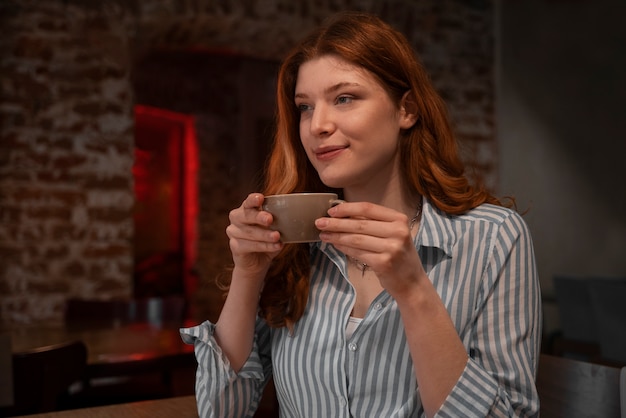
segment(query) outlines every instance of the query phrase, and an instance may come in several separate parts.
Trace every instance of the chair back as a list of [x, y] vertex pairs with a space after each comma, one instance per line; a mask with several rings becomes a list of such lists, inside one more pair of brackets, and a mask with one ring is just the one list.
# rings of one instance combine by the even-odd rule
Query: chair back
[[557, 276], [553, 279], [562, 332], [565, 338], [569, 340], [594, 343], [598, 341], [595, 322], [589, 288], [589, 284], [593, 279], [580, 278], [576, 277]]
[[621, 414], [621, 418], [626, 418], [626, 367], [622, 367], [621, 369], [620, 378], [620, 394]]
[[24, 352], [13, 353], [13, 389], [14, 397], [13, 406], [6, 409], [0, 409], [0, 414], [5, 416], [22, 415], [47, 412], [57, 410], [64, 395], [68, 395], [71, 384], [81, 381], [87, 361], [87, 350], [85, 344], [81, 341], [73, 341], [54, 345], [42, 347]]
[[12, 405], [13, 401], [13, 383], [12, 360], [12, 347], [11, 338], [9, 333], [0, 332], [0, 407], [4, 407]]
[[567, 358], [541, 354], [538, 368], [537, 387], [540, 399], [540, 414], [541, 418], [560, 417], [584, 417], [621, 418], [620, 407], [620, 368], [584, 362]]
[[626, 278], [607, 278], [603, 279], [595, 279], [589, 281], [590, 297], [596, 321], [596, 325], [602, 358], [610, 362], [614, 362], [620, 365], [626, 365]]

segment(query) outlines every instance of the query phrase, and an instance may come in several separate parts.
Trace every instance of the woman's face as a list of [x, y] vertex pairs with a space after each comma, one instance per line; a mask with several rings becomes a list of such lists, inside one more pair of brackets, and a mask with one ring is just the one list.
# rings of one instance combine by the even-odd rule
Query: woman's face
[[379, 82], [370, 72], [333, 55], [326, 55], [303, 63], [299, 69], [295, 91], [295, 103], [300, 112], [300, 135], [302, 144], [310, 161], [317, 171], [323, 183], [330, 187], [359, 190], [365, 190], [375, 182], [386, 181], [398, 175], [397, 153], [400, 130], [409, 128], [414, 122], [413, 116], [406, 113], [402, 104], [395, 104]]

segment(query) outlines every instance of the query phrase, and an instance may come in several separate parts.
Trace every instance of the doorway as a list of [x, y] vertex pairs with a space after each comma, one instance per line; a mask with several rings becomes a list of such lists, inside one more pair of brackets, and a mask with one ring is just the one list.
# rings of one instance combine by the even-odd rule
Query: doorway
[[148, 106], [138, 105], [134, 108], [135, 120], [135, 160], [133, 171], [135, 183], [134, 188], [136, 203], [134, 211], [134, 297], [165, 296], [175, 294], [190, 296], [194, 292], [197, 280], [194, 270], [196, 259], [197, 236], [198, 198], [197, 176], [198, 172], [198, 155], [193, 116]]

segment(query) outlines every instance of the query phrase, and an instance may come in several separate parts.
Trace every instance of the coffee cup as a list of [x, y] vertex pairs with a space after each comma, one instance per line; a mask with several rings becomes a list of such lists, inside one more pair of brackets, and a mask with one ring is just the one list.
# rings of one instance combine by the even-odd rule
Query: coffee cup
[[261, 208], [273, 215], [273, 222], [269, 229], [280, 231], [282, 243], [301, 243], [319, 241], [319, 235], [320, 231], [315, 227], [315, 220], [322, 217], [327, 216], [327, 211], [332, 207], [344, 201], [339, 200], [337, 194], [331, 193], [293, 193], [289, 194], [267, 195]]

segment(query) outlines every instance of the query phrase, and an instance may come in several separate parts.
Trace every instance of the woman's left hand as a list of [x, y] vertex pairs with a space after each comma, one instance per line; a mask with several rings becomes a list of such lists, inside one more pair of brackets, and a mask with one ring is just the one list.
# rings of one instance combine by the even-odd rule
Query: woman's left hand
[[382, 286], [393, 296], [404, 294], [422, 278], [427, 277], [414, 245], [408, 217], [402, 213], [386, 207], [367, 202], [347, 202], [331, 208], [328, 212], [331, 218], [320, 218], [316, 220], [316, 227], [321, 230], [320, 237], [322, 241], [333, 244], [337, 249], [367, 265], [376, 273]]

